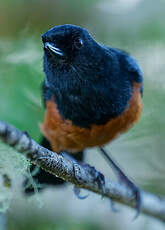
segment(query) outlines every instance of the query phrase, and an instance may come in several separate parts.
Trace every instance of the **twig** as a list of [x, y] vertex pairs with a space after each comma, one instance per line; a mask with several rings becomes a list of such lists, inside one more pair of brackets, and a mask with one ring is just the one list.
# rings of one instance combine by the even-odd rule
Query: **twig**
[[[20, 131], [14, 127], [0, 120], [0, 139], [7, 144], [15, 149], [19, 152], [26, 154], [30, 161], [35, 164], [39, 166], [50, 173], [63, 179], [70, 182], [79, 188], [84, 188], [99, 194], [101, 194], [101, 189], [96, 180], [99, 173], [95, 168], [87, 164], [82, 164], [75, 161], [62, 155], [57, 154], [41, 146], [28, 136], [27, 133]], [[159, 196], [149, 193], [143, 192], [142, 190], [142, 205], [141, 212], [165, 222], [165, 197], [160, 198]], [[124, 204], [133, 208], [135, 208], [135, 201], [132, 193], [129, 189], [106, 178], [105, 179], [105, 196], [113, 200]]]

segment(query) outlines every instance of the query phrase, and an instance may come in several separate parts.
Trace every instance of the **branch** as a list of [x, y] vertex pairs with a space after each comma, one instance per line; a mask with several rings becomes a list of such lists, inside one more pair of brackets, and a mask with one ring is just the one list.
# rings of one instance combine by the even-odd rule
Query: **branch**
[[[8, 124], [0, 120], [0, 139], [7, 144], [18, 151], [25, 154], [32, 163], [38, 165], [43, 169], [56, 176], [60, 177], [66, 181], [70, 182], [77, 187], [87, 189], [96, 193], [101, 194], [101, 189], [96, 180], [99, 173], [95, 168], [87, 164], [79, 163], [72, 159], [60, 154], [51, 151], [41, 146], [28, 136], [27, 133], [23, 132]], [[141, 212], [148, 215], [156, 218], [164, 222], [165, 222], [165, 197], [160, 198], [159, 196], [141, 191], [142, 195], [142, 205]], [[135, 209], [135, 202], [133, 194], [129, 188], [113, 182], [105, 177], [105, 196], [113, 200], [131, 207]]]

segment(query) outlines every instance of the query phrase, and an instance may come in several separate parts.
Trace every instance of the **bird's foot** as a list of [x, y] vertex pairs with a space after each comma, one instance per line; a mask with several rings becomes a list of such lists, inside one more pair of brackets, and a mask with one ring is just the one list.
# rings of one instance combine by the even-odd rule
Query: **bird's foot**
[[77, 198], [82, 200], [87, 198], [89, 195], [80, 196], [82, 195], [80, 195], [81, 189], [75, 186], [74, 186], [73, 190], [75, 195], [76, 195]]
[[[97, 171], [95, 171], [95, 181], [97, 182], [98, 186], [101, 190], [102, 198], [104, 198], [105, 192], [105, 179], [103, 174]], [[118, 210], [115, 206], [114, 202], [112, 202], [114, 201], [110, 199], [110, 205], [113, 212], [117, 212]]]
[[102, 197], [103, 198], [105, 194], [105, 179], [103, 174], [95, 170], [95, 181], [97, 182], [98, 186], [101, 191]]

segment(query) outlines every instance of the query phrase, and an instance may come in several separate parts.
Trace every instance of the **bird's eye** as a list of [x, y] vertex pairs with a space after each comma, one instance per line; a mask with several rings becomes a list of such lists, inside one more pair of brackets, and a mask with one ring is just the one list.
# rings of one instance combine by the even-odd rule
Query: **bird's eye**
[[77, 37], [74, 39], [74, 43], [75, 47], [79, 49], [83, 47], [84, 43], [82, 39], [83, 38]]

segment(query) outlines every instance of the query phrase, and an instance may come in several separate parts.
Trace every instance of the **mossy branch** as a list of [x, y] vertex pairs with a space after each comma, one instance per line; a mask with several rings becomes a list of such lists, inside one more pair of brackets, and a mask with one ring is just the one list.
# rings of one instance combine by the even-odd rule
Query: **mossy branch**
[[[26, 154], [27, 158], [34, 164], [39, 165], [43, 169], [56, 176], [60, 177], [66, 181], [70, 182], [77, 187], [87, 189], [96, 193], [101, 194], [101, 189], [96, 180], [99, 173], [95, 168], [87, 164], [79, 163], [71, 158], [69, 158], [64, 155], [60, 155], [45, 148], [41, 146], [26, 134], [28, 133], [22, 132], [11, 125], [3, 121], [0, 121], [0, 139], [7, 144], [19, 152]], [[135, 209], [135, 201], [134, 196], [129, 188], [126, 187], [114, 182], [107, 178], [105, 178], [105, 196], [113, 200], [131, 207]], [[141, 191], [142, 195], [142, 205], [141, 212], [148, 215], [156, 218], [164, 222], [165, 222], [165, 197], [160, 198], [159, 196], [149, 193]]]

